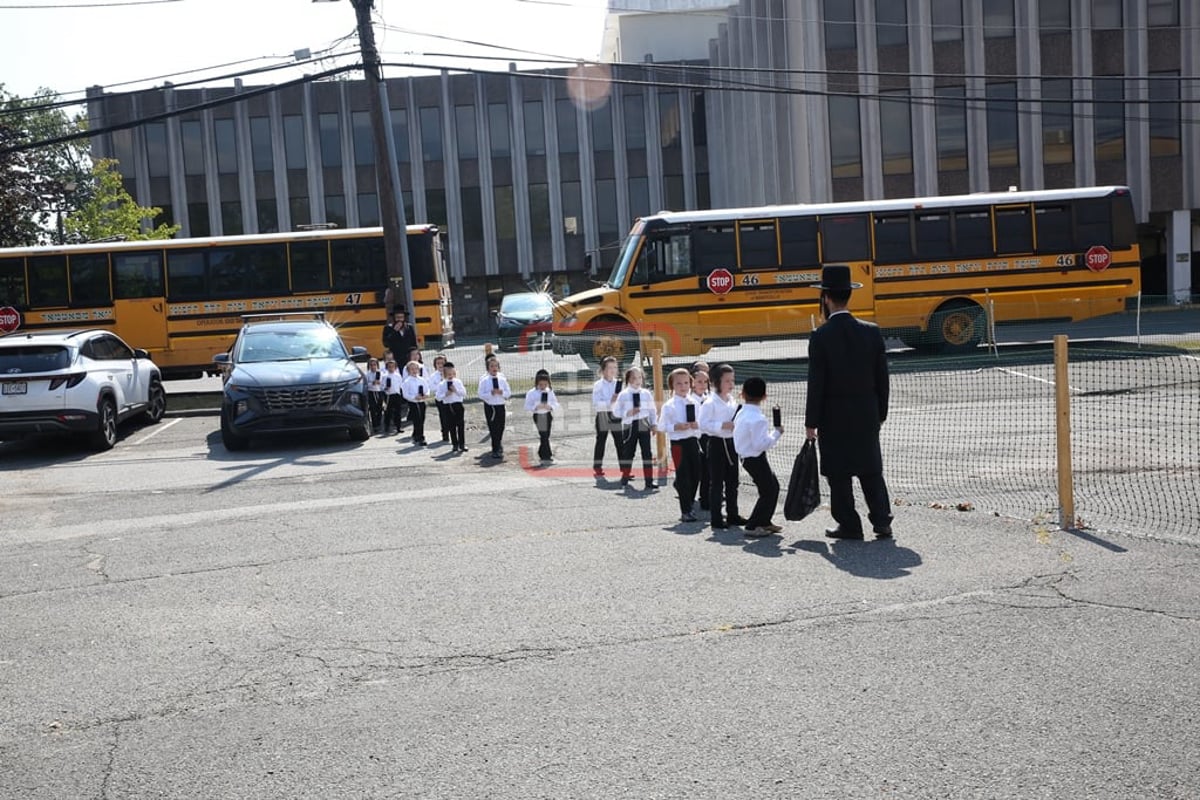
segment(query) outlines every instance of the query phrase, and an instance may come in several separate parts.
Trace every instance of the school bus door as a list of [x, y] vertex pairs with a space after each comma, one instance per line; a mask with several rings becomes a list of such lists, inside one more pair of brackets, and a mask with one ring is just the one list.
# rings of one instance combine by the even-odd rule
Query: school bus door
[[166, 299], [161, 297], [114, 299], [114, 318], [118, 335], [133, 347], [145, 349], [152, 352], [166, 350], [168, 346]]

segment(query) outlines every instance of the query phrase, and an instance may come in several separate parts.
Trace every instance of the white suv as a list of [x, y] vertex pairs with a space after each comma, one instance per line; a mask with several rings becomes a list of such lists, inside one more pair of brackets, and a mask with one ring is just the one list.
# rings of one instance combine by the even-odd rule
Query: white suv
[[0, 337], [0, 439], [13, 439], [29, 433], [64, 432], [84, 435], [95, 450], [108, 450], [116, 443], [118, 423], [136, 414], [155, 424], [165, 415], [166, 398], [159, 369], [144, 350], [132, 348], [114, 334], [105, 330], [50, 330], [15, 333]]

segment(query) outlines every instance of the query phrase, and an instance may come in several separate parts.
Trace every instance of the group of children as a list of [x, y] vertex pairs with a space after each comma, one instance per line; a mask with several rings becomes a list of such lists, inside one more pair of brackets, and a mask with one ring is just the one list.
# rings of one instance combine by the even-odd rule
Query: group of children
[[[596, 437], [593, 455], [593, 475], [604, 478], [603, 462], [609, 438], [615, 445], [623, 488], [632, 482], [634, 457], [640, 452], [646, 491], [655, 491], [650, 433], [664, 431], [669, 441], [681, 522], [696, 522], [694, 507], [698, 497], [701, 510], [708, 510], [713, 529], [742, 525], [747, 536], [762, 537], [782, 530], [771, 521], [779, 498], [780, 485], [767, 460], [766, 451], [777, 444], [783, 432], [777, 411], [770, 423], [761, 411], [767, 388], [762, 377], [747, 378], [740, 393], [741, 402], [734, 396], [735, 378], [733, 367], [721, 363], [711, 373], [704, 362], [671, 371], [667, 381], [672, 395], [657, 410], [641, 369], [633, 365], [619, 379], [617, 359], [604, 357], [592, 394]], [[395, 359], [385, 355], [384, 370], [377, 358], [368, 360], [367, 375], [369, 410], [375, 431], [384, 435], [402, 432], [405, 419], [412, 423], [412, 443], [426, 447], [425, 424], [428, 399], [432, 398], [437, 408], [443, 442], [450, 441], [453, 453], [467, 452], [463, 429], [466, 392], [453, 364], [438, 354], [430, 368], [423, 364], [419, 350], [413, 349], [402, 373]], [[489, 434], [492, 459], [502, 459], [507, 406], [512, 391], [495, 355], [488, 354], [477, 388]], [[560, 408], [546, 369], [537, 371], [533, 387], [525, 395], [524, 409], [531, 414], [539, 437], [538, 457], [544, 462], [553, 461], [550, 439], [554, 413]], [[739, 462], [751, 476], [759, 493], [749, 517], [740, 516], [738, 506]]]
[[[609, 438], [615, 443], [623, 487], [631, 484], [633, 459], [640, 449], [646, 491], [655, 490], [649, 435], [655, 429], [668, 435], [682, 523], [696, 521], [694, 510], [698, 494], [700, 509], [709, 511], [711, 527], [718, 530], [741, 524], [747, 536], [762, 537], [782, 530], [772, 520], [779, 494], [779, 483], [767, 460], [766, 451], [777, 444], [783, 432], [777, 412], [770, 425], [760, 409], [767, 393], [764, 379], [752, 376], [743, 385], [740, 404], [734, 396], [735, 378], [732, 366], [720, 364], [710, 373], [704, 362], [671, 371], [667, 381], [671, 395], [656, 412], [651, 394], [643, 386], [644, 377], [641, 368], [631, 367], [618, 379], [616, 358], [605, 357], [592, 393], [596, 438], [593, 453], [593, 471], [596, 478], [604, 478], [603, 461]], [[748, 519], [738, 513], [739, 459], [758, 488], [758, 499]]]
[[[433, 399], [437, 410], [443, 442], [450, 442], [454, 453], [468, 452], [465, 440], [465, 385], [458, 379], [455, 366], [442, 355], [435, 356], [431, 368], [424, 364], [419, 350], [412, 349], [402, 372], [392, 354], [385, 354], [382, 370], [379, 359], [369, 358], [366, 371], [368, 408], [374, 431], [385, 436], [402, 432], [405, 420], [412, 424], [412, 444], [418, 447], [426, 447], [425, 424], [429, 398]], [[491, 445], [490, 458], [503, 459], [502, 441], [506, 422], [506, 402], [511, 396], [511, 389], [495, 355], [488, 355], [485, 361], [486, 371], [479, 380], [477, 395], [482, 403]], [[535, 387], [526, 394], [525, 409], [532, 413], [540, 441], [539, 456], [543, 461], [553, 460], [549, 440], [553, 414], [559, 407], [546, 370], [539, 370], [535, 379]]]

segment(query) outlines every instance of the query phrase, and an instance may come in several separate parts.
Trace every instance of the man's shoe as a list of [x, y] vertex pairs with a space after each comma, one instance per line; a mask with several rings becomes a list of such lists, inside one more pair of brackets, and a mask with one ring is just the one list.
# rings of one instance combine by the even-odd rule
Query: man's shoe
[[768, 530], [768, 526], [751, 526], [745, 528], [744, 535], [749, 538], [763, 538], [771, 535], [772, 531]]
[[864, 538], [861, 530], [854, 531], [845, 529], [840, 526], [832, 528], [827, 528], [824, 535], [829, 538], [845, 540], [861, 540]]
[[710, 522], [711, 528], [718, 530], [724, 530], [729, 528], [725, 521], [718, 518]]
[[682, 522], [694, 522], [698, 520], [690, 511], [681, 515], [680, 520]]
[[893, 537], [892, 527], [889, 525], [882, 526], [873, 528], [873, 531], [877, 539], [889, 539]]
[[739, 515], [732, 515], [728, 517], [728, 522], [732, 525], [743, 526], [749, 523], [747, 519]]

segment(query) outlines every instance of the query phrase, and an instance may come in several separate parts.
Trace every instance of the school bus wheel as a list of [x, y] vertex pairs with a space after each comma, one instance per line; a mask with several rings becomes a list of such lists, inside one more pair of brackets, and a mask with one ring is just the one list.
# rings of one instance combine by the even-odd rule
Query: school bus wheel
[[590, 323], [586, 329], [587, 345], [581, 349], [581, 354], [592, 369], [598, 368], [602, 359], [608, 356], [613, 356], [621, 367], [630, 364], [637, 349], [637, 336], [631, 325], [623, 320], [615, 318], [601, 318]]
[[986, 322], [986, 315], [980, 306], [970, 301], [958, 300], [944, 304], [932, 317], [929, 330], [931, 347], [943, 353], [968, 352], [976, 348], [982, 339]]

